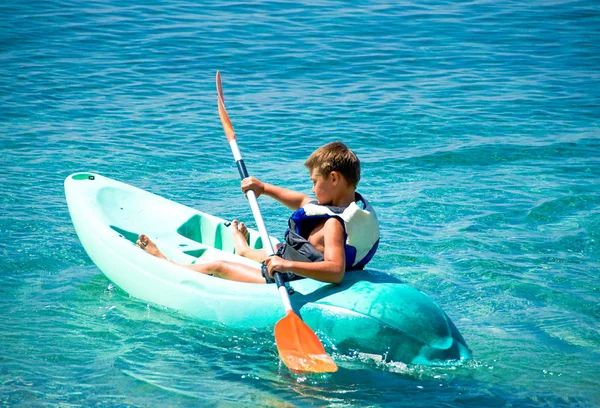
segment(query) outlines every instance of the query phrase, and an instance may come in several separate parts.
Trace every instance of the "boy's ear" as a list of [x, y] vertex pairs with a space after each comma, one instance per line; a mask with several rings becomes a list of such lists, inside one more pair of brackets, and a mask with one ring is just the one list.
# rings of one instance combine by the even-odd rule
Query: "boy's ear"
[[329, 177], [330, 177], [330, 181], [334, 184], [336, 184], [339, 182], [340, 178], [340, 173], [339, 173], [336, 171], [331, 171]]

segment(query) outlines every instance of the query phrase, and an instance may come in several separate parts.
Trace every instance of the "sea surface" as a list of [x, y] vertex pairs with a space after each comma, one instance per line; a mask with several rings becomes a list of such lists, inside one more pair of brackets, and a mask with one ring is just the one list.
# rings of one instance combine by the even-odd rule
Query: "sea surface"
[[[600, 399], [600, 4], [597, 0], [495, 1], [152, 1], [24, 1], [0, 3], [0, 406], [193, 407], [197, 406], [452, 407], [599, 407]], [[429, 367], [365, 360], [357, 355], [333, 355], [341, 371], [328, 377], [295, 376], [279, 363], [272, 332], [247, 334], [219, 329], [133, 297], [112, 285], [88, 258], [71, 225], [62, 183], [70, 173], [91, 170], [227, 219], [240, 218], [253, 227], [251, 212], [239, 188], [239, 179], [217, 115], [215, 71], [222, 73], [226, 101], [249, 172], [265, 181], [310, 193], [311, 186], [303, 159], [325, 142], [342, 140], [362, 159], [360, 190], [378, 210], [383, 240], [370, 268], [392, 275], [431, 296], [453, 320], [474, 354], [471, 361], [448, 367]], [[283, 236], [288, 211], [269, 199], [259, 199], [270, 234]]]

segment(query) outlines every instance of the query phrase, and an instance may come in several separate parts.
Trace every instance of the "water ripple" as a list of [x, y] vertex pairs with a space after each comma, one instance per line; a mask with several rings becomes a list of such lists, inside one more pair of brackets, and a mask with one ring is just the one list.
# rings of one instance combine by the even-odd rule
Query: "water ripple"
[[[26, 1], [0, 5], [0, 221], [2, 272], [0, 394], [4, 405], [161, 405], [236, 404], [276, 406], [346, 405], [390, 406], [406, 400], [415, 406], [594, 406], [600, 345], [597, 271], [600, 267], [600, 161], [600, 14], [596, 3], [588, 0], [563, 0], [523, 2], [452, 1], [347, 3], [325, 0], [314, 2], [137, 2], [49, 0], [42, 3]], [[372, 267], [388, 272], [432, 296], [453, 319], [474, 351], [475, 361], [453, 369], [377, 365], [353, 356], [336, 356], [342, 371], [331, 378], [296, 378], [280, 366], [269, 334], [250, 336], [192, 322], [175, 313], [136, 301], [109, 284], [85, 255], [70, 222], [61, 182], [73, 171], [98, 172], [228, 219], [251, 219], [216, 113], [214, 75], [222, 70], [227, 103], [250, 173], [310, 194], [303, 159], [319, 144], [342, 139], [357, 152], [364, 166], [360, 189], [377, 207], [383, 238]], [[283, 235], [287, 211], [267, 200], [261, 202], [265, 221], [275, 235]]]

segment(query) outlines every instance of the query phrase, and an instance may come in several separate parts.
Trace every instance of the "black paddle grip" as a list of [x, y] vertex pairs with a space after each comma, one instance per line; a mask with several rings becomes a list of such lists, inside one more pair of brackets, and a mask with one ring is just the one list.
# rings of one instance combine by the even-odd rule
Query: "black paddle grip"
[[285, 283], [283, 279], [281, 274], [279, 272], [275, 272], [274, 274], [274, 278], [276, 282], [278, 288], [282, 286], [285, 286]]
[[241, 160], [236, 161], [236, 163], [240, 176], [242, 180], [248, 177], [249, 177], [249, 175], [244, 163], [243, 159], [239, 159]]

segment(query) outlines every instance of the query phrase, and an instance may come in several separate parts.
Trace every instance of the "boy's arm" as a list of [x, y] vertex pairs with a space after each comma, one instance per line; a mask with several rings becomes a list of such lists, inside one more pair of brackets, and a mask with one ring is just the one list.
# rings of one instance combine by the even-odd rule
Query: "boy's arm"
[[344, 229], [340, 221], [334, 218], [329, 218], [324, 225], [324, 260], [319, 262], [301, 262], [285, 260], [277, 256], [269, 257], [264, 261], [271, 276], [275, 271], [284, 272], [291, 272], [298, 275], [317, 280], [330, 283], [340, 283], [344, 277], [345, 269]]
[[265, 194], [273, 198], [294, 211], [302, 207], [313, 199], [308, 196], [296, 191], [272, 185], [273, 184], [264, 183], [253, 177], [249, 177], [242, 180], [241, 185], [243, 191], [254, 190], [257, 196]]

